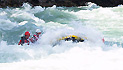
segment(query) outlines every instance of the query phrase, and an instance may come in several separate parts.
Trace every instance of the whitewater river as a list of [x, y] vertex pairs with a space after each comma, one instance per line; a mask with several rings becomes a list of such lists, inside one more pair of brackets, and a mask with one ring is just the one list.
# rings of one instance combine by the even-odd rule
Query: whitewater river
[[[56, 7], [55, 5], [52, 7], [43, 8], [40, 6], [31, 7], [30, 5], [25, 3], [21, 8], [0, 8], [0, 70], [123, 70], [123, 47], [123, 6], [121, 5], [116, 7], [112, 7], [104, 8], [91, 3], [90, 4], [89, 6], [75, 7]], [[39, 40], [34, 44], [27, 45], [21, 46], [17, 44], [26, 31], [29, 31], [31, 34], [30, 38], [34, 34], [36, 29], [41, 29], [42, 33]], [[69, 35], [75, 35], [81, 37], [85, 37], [88, 39], [84, 42], [76, 43], [72, 43], [71, 41], [67, 41], [67, 42], [64, 41], [60, 44], [58, 44], [53, 47], [53, 44], [57, 42], [57, 40], [64, 36], [68, 36]], [[105, 40], [104, 44], [102, 41], [103, 37]]]

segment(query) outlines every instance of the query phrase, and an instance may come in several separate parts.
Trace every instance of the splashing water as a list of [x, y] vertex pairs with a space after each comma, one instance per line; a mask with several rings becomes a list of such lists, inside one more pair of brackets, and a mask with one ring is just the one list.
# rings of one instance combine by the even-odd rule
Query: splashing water
[[[22, 8], [4, 8], [6, 9], [1, 8], [0, 11], [0, 70], [11, 70], [9, 69], [16, 70], [76, 70], [74, 69], [83, 70], [122, 70], [122, 66], [123, 62], [122, 61], [123, 57], [122, 40], [123, 39], [122, 35], [123, 31], [122, 26], [122, 14], [122, 10], [123, 6], [121, 5], [117, 7], [105, 8], [100, 7], [95, 4], [91, 3], [87, 6], [79, 7], [60, 7], [52, 6], [54, 7], [43, 8], [39, 6], [32, 7], [28, 4], [27, 3], [23, 4]], [[25, 31], [29, 31], [31, 34], [31, 38], [37, 28], [41, 29], [42, 30], [42, 34], [39, 40], [34, 44], [27, 45], [21, 46], [17, 45], [20, 38], [24, 33]], [[78, 43], [73, 43], [70, 41], [63, 41], [62, 44], [54, 46], [53, 48], [52, 43], [56, 42], [59, 38], [60, 38], [69, 35], [75, 35], [80, 37], [84, 36], [88, 38], [88, 40], [84, 42]], [[105, 39], [105, 43], [101, 42], [103, 37]]]

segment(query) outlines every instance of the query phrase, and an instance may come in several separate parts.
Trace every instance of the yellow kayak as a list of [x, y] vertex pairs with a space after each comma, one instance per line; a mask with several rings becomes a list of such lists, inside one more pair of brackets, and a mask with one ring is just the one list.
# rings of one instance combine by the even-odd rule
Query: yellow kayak
[[81, 42], [85, 42], [83, 41], [87, 40], [87, 37], [83, 37], [83, 38], [73, 35], [68, 35], [70, 36], [66, 36], [59, 39], [54, 43], [52, 43], [53, 47], [54, 47], [54, 46], [59, 44], [59, 46], [62, 40], [67, 41], [71, 41], [75, 43]]
[[59, 39], [59, 41], [62, 40], [68, 41], [79, 42], [84, 42], [84, 40], [88, 38], [85, 37], [83, 38], [73, 35], [68, 35], [70, 36], [63, 37]]

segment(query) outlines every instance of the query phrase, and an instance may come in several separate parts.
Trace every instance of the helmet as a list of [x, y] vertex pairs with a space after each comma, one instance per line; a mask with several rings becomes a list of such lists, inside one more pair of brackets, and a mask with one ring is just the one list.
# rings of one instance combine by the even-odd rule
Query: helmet
[[27, 31], [26, 30], [25, 35], [29, 35], [30, 37], [30, 33]]
[[38, 33], [42, 31], [40, 29], [36, 29], [37, 34]]

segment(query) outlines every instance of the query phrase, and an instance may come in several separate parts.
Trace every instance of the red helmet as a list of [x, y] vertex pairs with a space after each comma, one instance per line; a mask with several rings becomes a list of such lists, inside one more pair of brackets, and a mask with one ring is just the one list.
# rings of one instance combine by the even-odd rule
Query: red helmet
[[30, 37], [30, 33], [27, 31], [26, 30], [25, 35], [29, 35]]

